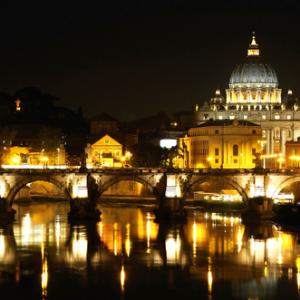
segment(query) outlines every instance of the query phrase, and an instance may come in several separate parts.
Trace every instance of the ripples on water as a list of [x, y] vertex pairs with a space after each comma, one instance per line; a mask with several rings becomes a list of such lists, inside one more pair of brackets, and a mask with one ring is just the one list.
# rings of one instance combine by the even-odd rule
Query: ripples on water
[[298, 235], [279, 231], [274, 225], [255, 227], [242, 225], [239, 215], [210, 213], [197, 210], [188, 210], [188, 219], [185, 225], [156, 224], [151, 207], [131, 208], [105, 205], [100, 207], [102, 212], [101, 221], [95, 225], [83, 226], [70, 226], [67, 222], [68, 203], [57, 202], [53, 203], [15, 205], [17, 219], [13, 226], [2, 228], [0, 232], [0, 288], [3, 295], [10, 295], [9, 299], [197, 299], [297, 299], [300, 288], [300, 248], [298, 242]]

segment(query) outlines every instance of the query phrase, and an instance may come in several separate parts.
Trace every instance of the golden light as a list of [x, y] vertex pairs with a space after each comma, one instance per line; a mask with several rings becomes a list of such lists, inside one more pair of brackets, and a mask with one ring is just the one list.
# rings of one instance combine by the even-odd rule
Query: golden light
[[129, 257], [130, 256], [131, 248], [130, 231], [130, 225], [128, 222], [126, 225], [125, 243], [125, 249], [126, 255]]
[[181, 240], [178, 234], [176, 237], [176, 238], [172, 236], [168, 235], [170, 236], [166, 239], [165, 245], [166, 249], [166, 254], [167, 262], [173, 264], [175, 264], [179, 262], [181, 250]]
[[75, 232], [75, 235], [73, 240], [72, 241], [72, 253], [75, 259], [81, 261], [85, 261], [87, 256], [88, 241], [87, 240], [86, 236], [82, 233], [78, 232], [80, 233]]
[[11, 164], [16, 165], [20, 165], [21, 161], [21, 159], [19, 155], [15, 154], [13, 155], [12, 155], [10, 159], [11, 163]]
[[120, 273], [120, 279], [121, 291], [123, 292], [125, 287], [126, 273], [123, 265], [122, 265]]
[[121, 159], [122, 162], [125, 162], [125, 156], [122, 156]]
[[46, 162], [50, 159], [46, 156], [41, 156], [40, 159], [40, 161], [45, 162]]
[[296, 161], [300, 161], [300, 156], [294, 155], [288, 157], [290, 158], [288, 159]]
[[296, 260], [297, 276], [296, 274], [297, 278], [297, 282], [298, 292], [300, 292], [300, 257], [297, 257]]
[[45, 259], [43, 260], [42, 269], [41, 279], [42, 295], [43, 297], [47, 296], [48, 279], [48, 268], [47, 259]]
[[125, 153], [125, 157], [128, 159], [130, 159], [132, 157], [132, 153], [130, 151], [126, 151]]

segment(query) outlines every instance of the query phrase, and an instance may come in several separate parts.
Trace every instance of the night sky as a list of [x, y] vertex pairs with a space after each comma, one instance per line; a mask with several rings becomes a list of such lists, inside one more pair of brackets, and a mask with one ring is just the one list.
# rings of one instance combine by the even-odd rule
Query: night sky
[[293, 89], [295, 94], [300, 95], [300, 8], [296, 1], [212, 1], [204, 5], [202, 1], [193, 2], [180, 0], [159, 0], [145, 1], [108, 0], [100, 1], [96, 7], [81, 1], [81, 5], [74, 3], [57, 5], [43, 1], [33, 5], [28, 3], [0, 5], [0, 30], [1, 34], [0, 59], [0, 90], [12, 94], [22, 87], [35, 86], [61, 99], [61, 105], [76, 109], [81, 106], [88, 117], [104, 111], [119, 119], [134, 119], [161, 111], [170, 113], [185, 110], [192, 110], [195, 104], [208, 101], [216, 88], [226, 89], [233, 67], [245, 58], [247, 48], [252, 30], [257, 32], [257, 41], [261, 47], [264, 61], [271, 63], [276, 70], [283, 93], [289, 88]]

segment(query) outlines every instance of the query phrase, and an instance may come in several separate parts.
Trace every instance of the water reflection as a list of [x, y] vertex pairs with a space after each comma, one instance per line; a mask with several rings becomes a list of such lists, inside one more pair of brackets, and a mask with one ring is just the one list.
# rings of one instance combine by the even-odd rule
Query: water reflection
[[242, 224], [239, 214], [220, 214], [189, 210], [186, 224], [155, 223], [153, 213], [149, 207], [131, 208], [106, 205], [101, 207], [101, 221], [95, 224], [75, 226], [68, 225], [66, 218], [69, 207], [68, 203], [17, 205], [17, 222], [12, 226], [0, 229], [0, 274], [14, 274], [10, 277], [0, 276], [0, 286], [4, 291], [7, 287], [4, 282], [14, 283], [16, 288], [11, 298], [16, 299], [22, 298], [22, 287], [30, 282], [32, 286], [38, 287], [26, 292], [26, 296], [32, 299], [53, 298], [69, 298], [76, 299], [89, 298], [88, 294], [104, 293], [104, 298], [113, 299], [134, 299], [141, 298], [148, 299], [159, 298], [156, 291], [161, 290], [161, 296], [177, 299], [182, 299], [186, 294], [196, 298], [217, 299], [265, 299], [280, 298], [282, 288], [286, 292], [281, 298], [297, 299], [300, 288], [300, 250], [298, 242], [298, 235], [281, 231], [272, 224], [261, 226], [246, 225]]

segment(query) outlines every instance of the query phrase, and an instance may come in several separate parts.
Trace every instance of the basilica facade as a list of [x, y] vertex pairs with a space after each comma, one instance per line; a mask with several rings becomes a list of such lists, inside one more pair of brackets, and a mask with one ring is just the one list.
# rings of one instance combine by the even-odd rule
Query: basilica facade
[[300, 134], [300, 109], [298, 99], [294, 97], [290, 89], [283, 98], [282, 91], [279, 86], [277, 75], [271, 65], [264, 63], [261, 57], [260, 48], [253, 33], [251, 42], [248, 48], [245, 61], [235, 67], [230, 77], [229, 86], [226, 90], [226, 97], [223, 97], [221, 91], [217, 90], [209, 103], [205, 103], [203, 106], [196, 105], [195, 110], [195, 124], [198, 126], [210, 120], [240, 120], [249, 121], [261, 126], [262, 130], [262, 137], [260, 141], [262, 156], [265, 160], [263, 165], [267, 166], [272, 164], [271, 160], [285, 158], [285, 144], [289, 141], [296, 141]]

